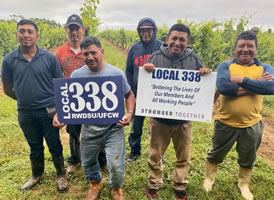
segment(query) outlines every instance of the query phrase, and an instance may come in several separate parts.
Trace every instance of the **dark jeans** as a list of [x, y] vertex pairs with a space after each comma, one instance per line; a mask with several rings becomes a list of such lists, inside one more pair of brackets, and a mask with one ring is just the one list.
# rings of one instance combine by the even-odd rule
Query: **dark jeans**
[[30, 158], [38, 157], [43, 155], [44, 151], [43, 138], [45, 138], [47, 144], [50, 152], [52, 156], [57, 157], [62, 156], [62, 152], [63, 148], [59, 136], [59, 129], [52, 126], [52, 118], [49, 118], [45, 108], [41, 109], [31, 110], [18, 110], [18, 118], [19, 124], [30, 147]]
[[[75, 124], [67, 125], [66, 131], [69, 133], [70, 151], [70, 155], [67, 159], [67, 162], [71, 165], [77, 164], [80, 163], [81, 159], [80, 154], [80, 140], [81, 126], [83, 125]], [[99, 154], [98, 159], [100, 167], [102, 167], [107, 164], [105, 152], [103, 151], [102, 150]]]
[[70, 150], [70, 155], [67, 159], [67, 162], [71, 165], [77, 164], [80, 163], [80, 139], [79, 141], [81, 130], [81, 125], [77, 124], [69, 125], [68, 124], [66, 130], [69, 134], [69, 138]]
[[136, 154], [140, 154], [141, 152], [141, 142], [142, 130], [145, 117], [141, 116], [134, 116], [134, 118], [132, 120], [132, 125], [129, 137], [128, 136], [128, 141], [131, 148], [131, 152], [135, 153]]

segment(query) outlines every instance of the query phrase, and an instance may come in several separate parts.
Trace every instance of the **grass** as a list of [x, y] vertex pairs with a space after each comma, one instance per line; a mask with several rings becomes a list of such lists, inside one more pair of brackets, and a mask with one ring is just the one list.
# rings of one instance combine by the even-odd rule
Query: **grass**
[[[58, 193], [56, 189], [55, 171], [52, 160], [47, 148], [45, 149], [46, 169], [41, 183], [31, 191], [22, 193], [19, 189], [22, 184], [27, 181], [31, 173], [29, 161], [29, 147], [21, 131], [17, 122], [16, 102], [7, 97], [0, 92], [0, 178], [0, 199], [7, 200], [11, 199], [50, 200], [55, 200], [68, 199], [73, 200], [84, 199], [88, 190], [88, 185], [81, 170], [75, 174], [68, 177], [70, 186], [69, 192], [62, 194]], [[211, 138], [213, 130], [213, 123], [205, 123], [193, 122], [193, 140], [191, 154], [191, 165], [188, 177], [189, 183], [187, 189], [188, 199], [193, 200], [222, 200], [227, 199], [240, 200], [242, 199], [236, 186], [238, 169], [237, 160], [237, 154], [234, 147], [229, 153], [225, 160], [220, 166], [217, 174], [216, 181], [211, 192], [207, 194], [202, 188], [202, 184], [204, 177], [204, 159], [208, 150], [211, 148]], [[127, 200], [145, 200], [146, 198], [144, 193], [147, 185], [148, 168], [147, 163], [149, 141], [148, 120], [146, 118], [142, 140], [142, 154], [139, 160], [132, 163], [126, 163], [126, 170], [124, 184], [124, 189]], [[259, 157], [251, 179], [250, 188], [256, 199], [265, 200], [272, 200], [274, 196], [274, 186], [273, 167], [266, 161]], [[166, 163], [164, 167], [164, 185], [162, 190], [160, 190], [158, 200], [170, 200], [174, 199], [172, 184], [172, 172], [175, 159], [175, 152], [171, 143], [165, 155]], [[110, 63], [124, 69], [126, 56], [125, 54], [120, 52], [107, 43], [103, 42], [103, 46], [105, 49], [105, 60]], [[104, 188], [99, 198], [105, 200], [111, 199], [109, 190], [107, 186], [107, 175], [104, 174], [103, 182]], [[264, 112], [273, 113], [274, 97], [267, 97]], [[69, 153], [69, 149], [67, 141], [62, 141], [64, 145], [64, 156], [67, 157]], [[128, 136], [130, 127], [126, 127], [126, 139]], [[66, 138], [67, 134], [62, 131], [62, 138]], [[126, 150], [128, 155], [130, 149], [126, 141], [127, 146]]]

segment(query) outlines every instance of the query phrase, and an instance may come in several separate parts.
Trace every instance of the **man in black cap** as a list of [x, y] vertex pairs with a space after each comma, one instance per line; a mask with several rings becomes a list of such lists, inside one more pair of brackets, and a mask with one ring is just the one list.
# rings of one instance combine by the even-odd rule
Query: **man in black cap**
[[[65, 78], [69, 78], [72, 72], [77, 69], [85, 65], [84, 59], [80, 47], [80, 43], [85, 32], [85, 29], [82, 20], [79, 15], [73, 14], [67, 18], [67, 20], [65, 29], [67, 33], [68, 41], [57, 49], [56, 54], [62, 68]], [[67, 125], [66, 130], [69, 134], [70, 138], [69, 137], [70, 147], [70, 155], [67, 159], [69, 165], [67, 169], [67, 174], [73, 173], [80, 165], [80, 143], [79, 139], [81, 130], [81, 124], [74, 125]], [[105, 171], [107, 171], [105, 153], [101, 152], [99, 156], [99, 161], [101, 168]]]
[[[156, 40], [157, 28], [154, 20], [147, 17], [140, 20], [138, 24], [137, 29], [140, 39], [140, 41], [135, 43], [130, 47], [127, 59], [126, 65], [126, 69], [125, 73], [132, 90], [136, 98], [137, 92], [137, 87], [139, 67], [143, 65], [153, 52], [160, 50], [160, 45], [161, 47], [162, 41]], [[128, 161], [132, 161], [137, 159], [141, 154], [141, 143], [142, 129], [145, 117], [141, 116], [134, 116], [130, 133], [128, 139], [131, 150]]]

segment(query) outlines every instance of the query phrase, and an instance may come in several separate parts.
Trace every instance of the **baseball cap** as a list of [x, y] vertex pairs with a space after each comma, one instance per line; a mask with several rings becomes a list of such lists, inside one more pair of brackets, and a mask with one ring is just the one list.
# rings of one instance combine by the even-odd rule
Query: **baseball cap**
[[79, 15], [73, 14], [72, 15], [68, 17], [66, 24], [66, 28], [67, 27], [73, 24], [79, 26], [79, 27], [83, 27], [83, 23], [82, 20]]
[[139, 25], [138, 29], [141, 28], [141, 29], [144, 28], [155, 28], [152, 22], [148, 21], [144, 21], [143, 23]]

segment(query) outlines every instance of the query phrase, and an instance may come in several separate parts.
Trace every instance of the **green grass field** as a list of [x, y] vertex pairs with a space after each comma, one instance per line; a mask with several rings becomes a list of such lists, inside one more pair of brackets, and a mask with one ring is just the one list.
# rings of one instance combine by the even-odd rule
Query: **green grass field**
[[[47, 148], [45, 149], [46, 169], [41, 183], [32, 190], [24, 193], [19, 190], [20, 186], [28, 179], [31, 173], [29, 159], [29, 147], [21, 131], [17, 122], [16, 102], [12, 100], [0, 92], [0, 200], [12, 199], [51, 200], [72, 199], [70, 200], [84, 199], [88, 190], [88, 185], [81, 170], [74, 174], [68, 177], [70, 188], [68, 192], [63, 194], [58, 193], [56, 189], [55, 175], [55, 171], [52, 160]], [[202, 188], [202, 184], [204, 176], [204, 159], [211, 146], [211, 138], [213, 130], [213, 123], [205, 123], [193, 122], [193, 141], [191, 153], [191, 165], [188, 177], [189, 183], [187, 189], [188, 199], [197, 200], [238, 200], [242, 199], [236, 185], [238, 171], [237, 158], [237, 154], [234, 148], [228, 155], [224, 162], [220, 166], [213, 189], [210, 193], [206, 194]], [[130, 163], [126, 163], [126, 173], [124, 183], [124, 190], [127, 200], [142, 200], [146, 199], [145, 194], [148, 172], [147, 162], [149, 142], [148, 121], [146, 118], [142, 140], [142, 153], [141, 158], [134, 162]], [[259, 200], [274, 200], [274, 178], [273, 174], [274, 168], [266, 161], [259, 157], [258, 158], [251, 180], [250, 188], [255, 198]], [[165, 155], [166, 162], [164, 168], [164, 184], [163, 188], [159, 193], [158, 200], [170, 200], [175, 199], [172, 187], [172, 175], [173, 165], [175, 161], [175, 152], [171, 143]], [[113, 47], [108, 43], [102, 42], [105, 49], [105, 61], [119, 67], [124, 71], [126, 55]], [[103, 182], [104, 188], [99, 198], [106, 200], [111, 199], [109, 190], [107, 186], [107, 175], [104, 174]], [[268, 97], [266, 103], [266, 108], [263, 112], [273, 113], [274, 97]], [[64, 140], [64, 156], [67, 157], [69, 153], [69, 148], [67, 142], [67, 134], [62, 131], [61, 135]], [[129, 133], [129, 127], [126, 127], [126, 138]], [[127, 144], [127, 154], [129, 154], [128, 141]]]

